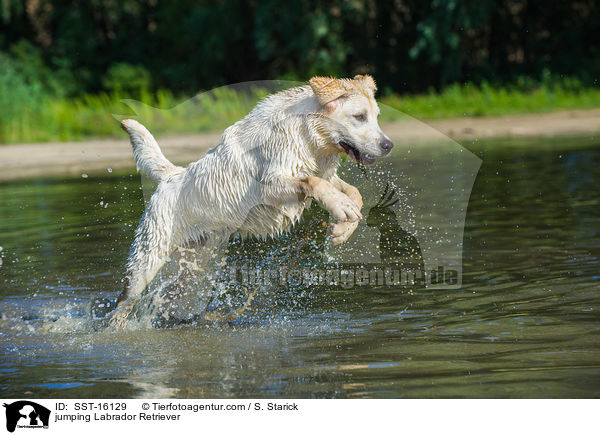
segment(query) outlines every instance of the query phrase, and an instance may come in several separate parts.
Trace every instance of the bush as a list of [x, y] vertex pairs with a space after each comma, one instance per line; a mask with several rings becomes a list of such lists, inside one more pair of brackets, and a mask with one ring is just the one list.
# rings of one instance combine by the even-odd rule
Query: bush
[[151, 82], [150, 73], [144, 67], [136, 65], [132, 65], [125, 63], [116, 63], [110, 67], [105, 75], [102, 79], [102, 84], [105, 90], [111, 93], [139, 98], [142, 94], [150, 89]]
[[38, 81], [25, 77], [19, 67], [19, 63], [2, 53], [0, 53], [0, 142], [8, 142], [26, 137], [26, 129], [29, 124], [34, 118], [39, 107], [43, 106], [46, 95], [43, 85]]

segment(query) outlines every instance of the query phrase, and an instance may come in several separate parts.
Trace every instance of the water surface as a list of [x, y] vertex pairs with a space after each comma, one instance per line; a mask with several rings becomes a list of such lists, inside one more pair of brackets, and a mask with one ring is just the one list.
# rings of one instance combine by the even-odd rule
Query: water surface
[[597, 139], [570, 139], [464, 143], [483, 161], [469, 203], [464, 236], [463, 281], [461, 289], [391, 288], [288, 288], [263, 298], [244, 319], [226, 323], [196, 323], [166, 328], [138, 328], [121, 332], [92, 325], [85, 306], [95, 296], [115, 297], [121, 289], [124, 263], [143, 204], [139, 175], [111, 174], [72, 179], [40, 179], [0, 184], [0, 314], [2, 357], [0, 364], [0, 394], [4, 397], [203, 397], [442, 398], [600, 397], [600, 240], [599, 236], [600, 144]]

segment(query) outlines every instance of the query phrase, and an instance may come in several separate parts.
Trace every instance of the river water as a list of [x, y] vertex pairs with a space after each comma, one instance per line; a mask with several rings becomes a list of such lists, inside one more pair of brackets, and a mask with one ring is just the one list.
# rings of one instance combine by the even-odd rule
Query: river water
[[[228, 322], [187, 322], [138, 327], [119, 332], [91, 320], [86, 307], [95, 296], [115, 297], [121, 289], [124, 263], [143, 204], [139, 175], [108, 173], [68, 179], [39, 179], [0, 183], [0, 314], [2, 357], [0, 364], [0, 393], [3, 397], [74, 398], [130, 397], [231, 398], [235, 397], [352, 398], [487, 398], [600, 397], [600, 141], [596, 138], [478, 142], [464, 144], [482, 161], [466, 209], [462, 251], [462, 284], [456, 288], [356, 286], [286, 286], [261, 297], [247, 314]], [[262, 258], [273, 244], [284, 250], [287, 239], [261, 242], [249, 248], [252, 256]], [[313, 228], [301, 228], [305, 249], [321, 249]], [[312, 224], [326, 219], [317, 207], [306, 217]], [[380, 198], [366, 198], [365, 203], [375, 204]]]

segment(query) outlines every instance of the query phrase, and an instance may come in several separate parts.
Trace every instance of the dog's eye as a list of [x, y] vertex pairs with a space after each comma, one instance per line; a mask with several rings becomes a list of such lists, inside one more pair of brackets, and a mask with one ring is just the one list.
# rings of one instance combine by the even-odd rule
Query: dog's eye
[[361, 122], [365, 122], [367, 119], [366, 114], [362, 113], [360, 114], [356, 114], [352, 116], [358, 121]]

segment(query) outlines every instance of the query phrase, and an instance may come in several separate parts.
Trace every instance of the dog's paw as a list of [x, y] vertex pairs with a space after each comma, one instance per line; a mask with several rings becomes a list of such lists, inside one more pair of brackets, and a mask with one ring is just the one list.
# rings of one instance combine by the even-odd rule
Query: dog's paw
[[112, 313], [108, 319], [107, 323], [110, 328], [121, 331], [126, 329], [129, 322], [133, 319], [137, 320], [136, 313], [135, 314], [136, 306], [136, 298], [129, 298], [121, 303]]
[[358, 225], [358, 220], [353, 222], [338, 222], [332, 226], [332, 231], [331, 236], [333, 245], [338, 245], [348, 240], [348, 239], [354, 232]]
[[337, 191], [329, 193], [327, 200], [325, 203], [326, 207], [337, 223], [338, 222], [354, 222], [359, 220], [363, 217], [358, 206], [358, 205], [342, 192]]

